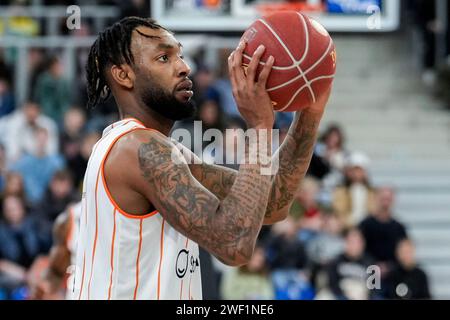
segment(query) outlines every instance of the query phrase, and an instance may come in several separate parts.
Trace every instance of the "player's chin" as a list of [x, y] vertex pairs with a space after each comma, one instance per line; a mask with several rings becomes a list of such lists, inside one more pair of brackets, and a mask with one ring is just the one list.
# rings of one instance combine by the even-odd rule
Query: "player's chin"
[[193, 91], [191, 90], [178, 90], [180, 91], [176, 91], [175, 95], [176, 99], [180, 102], [183, 103], [189, 102], [193, 95]]

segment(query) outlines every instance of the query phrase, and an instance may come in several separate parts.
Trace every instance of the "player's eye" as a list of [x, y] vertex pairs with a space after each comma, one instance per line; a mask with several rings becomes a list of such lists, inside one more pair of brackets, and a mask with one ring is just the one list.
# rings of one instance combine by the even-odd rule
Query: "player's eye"
[[158, 61], [163, 62], [167, 62], [169, 59], [168, 55], [163, 55], [159, 57], [158, 60]]

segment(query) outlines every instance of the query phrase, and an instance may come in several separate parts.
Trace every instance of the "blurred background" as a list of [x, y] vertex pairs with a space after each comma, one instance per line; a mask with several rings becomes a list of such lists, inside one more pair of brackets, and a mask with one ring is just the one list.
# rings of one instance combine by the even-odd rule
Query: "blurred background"
[[[0, 299], [28, 299], [29, 285], [45, 266], [35, 260], [47, 256], [53, 242], [51, 228], [58, 214], [80, 199], [81, 184], [91, 149], [106, 126], [118, 119], [113, 98], [92, 110], [86, 109], [85, 74], [84, 67], [90, 46], [100, 30], [123, 17], [131, 15], [154, 18], [162, 25], [174, 31], [183, 44], [186, 58], [191, 66], [198, 112], [194, 118], [177, 123], [176, 127], [192, 128], [193, 120], [202, 120], [203, 130], [245, 127], [232, 98], [225, 59], [235, 47], [242, 32], [260, 15], [278, 10], [300, 10], [315, 18], [327, 28], [335, 41], [338, 61], [333, 93], [328, 106], [307, 178], [300, 185], [288, 219], [271, 227], [264, 227], [253, 258], [246, 267], [228, 268], [204, 252], [201, 253], [204, 299], [450, 299], [450, 43], [448, 22], [450, 5], [448, 0], [313, 0], [295, 1], [217, 0], [102, 1], [72, 0], [0, 0]], [[285, 135], [292, 119], [292, 113], [278, 113], [275, 126]], [[374, 264], [380, 274], [380, 285], [370, 279]]]

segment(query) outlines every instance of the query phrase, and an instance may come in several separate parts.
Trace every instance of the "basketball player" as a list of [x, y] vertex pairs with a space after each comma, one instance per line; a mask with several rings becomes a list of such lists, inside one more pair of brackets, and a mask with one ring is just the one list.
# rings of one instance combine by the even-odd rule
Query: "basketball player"
[[46, 299], [57, 294], [58, 290], [64, 288], [64, 280], [66, 280], [69, 266], [75, 264], [76, 256], [77, 241], [81, 211], [81, 202], [69, 205], [66, 210], [57, 217], [53, 226], [53, 245], [50, 251], [49, 258], [49, 265], [40, 278], [30, 284], [31, 299]]
[[[262, 163], [240, 165], [239, 172], [208, 164], [188, 165], [168, 135], [174, 122], [193, 115], [195, 110], [192, 101], [192, 83], [189, 79], [190, 69], [183, 59], [182, 47], [171, 32], [149, 19], [128, 17], [101, 32], [91, 48], [88, 60], [87, 71], [89, 105], [94, 106], [102, 102], [112, 93], [118, 106], [121, 120], [108, 126], [99, 142], [95, 145], [87, 167], [84, 181], [77, 261], [73, 299], [202, 299], [198, 252], [199, 244], [227, 265], [235, 266], [246, 264], [252, 255], [256, 239], [263, 223], [270, 224], [285, 218], [297, 187], [308, 167], [318, 127], [328, 96], [297, 115], [288, 136], [279, 151], [279, 170], [275, 176], [261, 174]], [[270, 99], [265, 89], [267, 78], [274, 62], [274, 58], [269, 58], [258, 78], [255, 71], [265, 48], [257, 49], [245, 75], [241, 65], [245, 44], [241, 43], [228, 59], [233, 94], [240, 112], [250, 128], [258, 132], [258, 143], [263, 143], [270, 147], [270, 135], [264, 135], [262, 130], [272, 130], [274, 115]], [[255, 149], [255, 142], [248, 139], [246, 150]]]

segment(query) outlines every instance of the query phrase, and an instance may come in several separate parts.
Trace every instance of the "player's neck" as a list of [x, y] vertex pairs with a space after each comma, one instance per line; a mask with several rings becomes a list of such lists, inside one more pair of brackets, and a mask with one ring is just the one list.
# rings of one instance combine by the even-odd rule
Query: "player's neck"
[[130, 118], [134, 118], [138, 120], [148, 128], [151, 128], [157, 130], [167, 136], [168, 136], [172, 127], [173, 127], [174, 121], [166, 118], [151, 110], [146, 110], [145, 112], [140, 110], [127, 110], [127, 112], [120, 112], [120, 118], [123, 119]]

